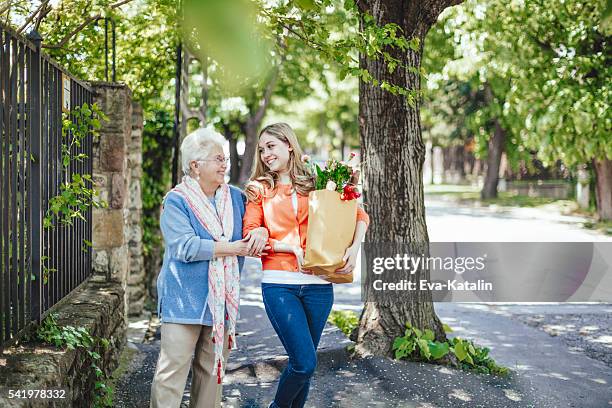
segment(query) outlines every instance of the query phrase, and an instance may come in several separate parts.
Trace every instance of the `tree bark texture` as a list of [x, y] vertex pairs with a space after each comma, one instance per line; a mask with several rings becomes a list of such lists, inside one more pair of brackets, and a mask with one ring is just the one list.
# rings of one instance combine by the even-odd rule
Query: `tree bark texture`
[[506, 133], [496, 118], [495, 120], [494, 127], [494, 131], [488, 145], [487, 165], [484, 183], [480, 198], [485, 199], [497, 198], [497, 191], [501, 159], [505, 144], [506, 137]]
[[[499, 178], [500, 164], [506, 141], [506, 131], [502, 126], [498, 118], [494, 118], [494, 125], [493, 134], [488, 142], [487, 163], [484, 184], [481, 193], [481, 199], [487, 199], [496, 198]], [[485, 87], [485, 98], [489, 104], [495, 103], [493, 94], [490, 85], [486, 84]]]
[[606, 158], [599, 160], [593, 160], [593, 163], [596, 175], [596, 196], [597, 210], [600, 220], [612, 220], [612, 160]]
[[[429, 239], [426, 226], [422, 175], [425, 153], [420, 124], [420, 101], [412, 108], [404, 97], [395, 95], [362, 81], [360, 85], [359, 117], [363, 164], [364, 200], [371, 219], [366, 241], [376, 243], [428, 243]], [[366, 302], [361, 317], [357, 334], [356, 355], [391, 355], [394, 338], [403, 335], [406, 323], [410, 322], [415, 327], [432, 329], [440, 341], [445, 338], [441, 323], [435, 313], [430, 291], [408, 291], [403, 302]], [[421, 48], [417, 51], [388, 49], [390, 53], [407, 65], [420, 68], [425, 35], [443, 9], [459, 2], [453, 1], [374, 0], [357, 2], [361, 11], [371, 13], [378, 25], [394, 23], [401, 27], [406, 38], [418, 37], [421, 41]], [[366, 58], [363, 54], [360, 58], [361, 67], [366, 69], [379, 81], [386, 80], [391, 83], [416, 90], [421, 89], [420, 77], [401, 68], [390, 73], [384, 61]], [[416, 279], [429, 279], [429, 270], [416, 272]]]

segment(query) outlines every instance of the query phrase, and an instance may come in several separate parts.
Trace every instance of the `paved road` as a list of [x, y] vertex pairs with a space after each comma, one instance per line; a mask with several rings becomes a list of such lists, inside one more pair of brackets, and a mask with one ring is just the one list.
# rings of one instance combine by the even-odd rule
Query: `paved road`
[[[326, 327], [319, 350], [319, 364], [307, 407], [499, 407], [602, 407], [612, 405], [612, 369], [608, 360], [600, 361], [598, 354], [610, 357], [612, 344], [609, 334], [612, 305], [593, 304], [467, 304], [435, 303], [436, 313], [455, 330], [453, 334], [472, 339], [478, 344], [489, 347], [497, 362], [512, 369], [513, 373], [507, 378], [478, 375], [429, 364], [398, 362], [383, 358], [349, 360], [344, 348], [350, 342], [334, 327]], [[260, 293], [260, 266], [256, 260], [250, 259], [243, 276], [242, 287], [241, 315], [238, 324], [238, 350], [232, 352], [224, 388], [224, 407], [266, 407], [273, 397], [280, 372], [286, 363], [284, 351], [265, 314]], [[151, 343], [132, 345], [138, 350], [127, 373], [119, 382], [116, 394], [117, 407], [142, 407], [148, 404], [150, 384], [159, 351], [159, 331]], [[362, 304], [352, 285], [335, 285], [336, 309], [361, 310]], [[190, 393], [188, 386], [185, 391], [185, 401]], [[588, 321], [574, 321], [577, 317]], [[552, 336], [550, 330], [559, 331]]]
[[582, 224], [590, 220], [583, 217], [560, 215], [553, 206], [540, 208], [472, 207], [445, 200], [439, 196], [425, 195], [426, 219], [430, 241], [435, 242], [584, 242], [602, 241], [612, 242], [612, 237], [583, 228]]
[[[498, 362], [511, 368], [514, 372], [506, 379], [463, 372], [429, 364], [397, 362], [382, 357], [351, 361], [343, 348], [350, 342], [333, 327], [326, 328], [319, 351], [319, 364], [307, 407], [591, 407], [612, 406], [612, 335], [610, 328], [612, 305], [602, 304], [466, 304], [436, 303], [435, 308], [441, 319], [455, 330], [455, 335], [472, 339], [477, 343], [491, 348], [491, 354]], [[231, 354], [229, 373], [224, 386], [225, 407], [266, 407], [273, 397], [279, 374], [286, 362], [284, 351], [265, 314], [259, 285], [260, 263], [250, 258], [242, 280], [241, 313], [238, 328], [238, 349]], [[427, 200], [428, 227], [431, 241], [599, 241], [611, 238], [580, 228], [580, 220], [535, 211], [514, 210], [498, 213], [488, 209], [469, 209], [438, 201]], [[138, 350], [125, 376], [119, 381], [117, 389], [117, 407], [142, 407], [148, 404], [150, 382], [159, 350], [159, 334], [149, 344], [132, 344]], [[360, 288], [358, 280], [354, 285], [335, 285], [335, 308], [360, 311], [363, 305], [360, 298]]]

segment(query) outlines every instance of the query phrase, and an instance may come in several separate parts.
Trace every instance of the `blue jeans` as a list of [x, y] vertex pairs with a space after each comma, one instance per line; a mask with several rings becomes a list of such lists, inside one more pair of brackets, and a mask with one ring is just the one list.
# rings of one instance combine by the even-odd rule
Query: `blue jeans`
[[302, 408], [306, 401], [310, 384], [310, 379], [314, 372], [317, 364], [317, 358], [316, 351], [320, 338], [333, 304], [333, 291], [332, 284], [309, 284], [305, 285], [262, 283], [262, 293], [266, 312], [289, 357], [289, 361], [280, 378], [274, 402], [269, 406], [275, 408]]

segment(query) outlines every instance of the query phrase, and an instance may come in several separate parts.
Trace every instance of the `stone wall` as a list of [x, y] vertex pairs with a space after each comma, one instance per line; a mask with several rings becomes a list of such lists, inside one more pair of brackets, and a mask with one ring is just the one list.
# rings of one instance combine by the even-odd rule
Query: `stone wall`
[[99, 139], [94, 143], [93, 168], [93, 177], [96, 189], [100, 192], [100, 199], [109, 203], [107, 208], [93, 209], [93, 266], [96, 280], [118, 281], [126, 292], [124, 309], [131, 315], [138, 314], [142, 311], [145, 293], [142, 254], [142, 232], [140, 224], [142, 207], [140, 195], [140, 186], [142, 158], [142, 109], [132, 102], [131, 90], [125, 85], [109, 83], [94, 83], [95, 101], [110, 119], [102, 124]]
[[127, 291], [129, 309], [128, 314], [133, 316], [142, 314], [146, 294], [145, 285], [145, 274], [142, 241], [142, 228], [141, 224], [142, 210], [141, 188], [142, 168], [142, 148], [143, 114], [142, 108], [135, 102], [132, 106], [132, 127], [130, 144], [128, 150], [128, 169], [130, 173], [129, 196], [129, 201], [128, 205], [129, 213], [127, 237], [128, 235], [129, 273]]
[[[91, 365], [92, 361], [84, 349], [62, 350], [55, 347], [26, 342], [16, 347], [12, 347], [4, 351], [0, 366], [0, 389], [5, 390], [0, 395], [0, 407], [91, 407], [96, 377]], [[84, 327], [95, 337], [108, 339], [110, 343], [107, 350], [100, 346], [95, 350], [102, 356], [97, 365], [109, 375], [117, 366], [121, 352], [126, 343], [126, 328], [124, 316], [124, 292], [119, 282], [90, 282], [66, 297], [54, 310], [57, 315], [58, 326]], [[19, 390], [41, 390], [60, 389], [65, 391], [63, 399], [8, 399], [8, 389]]]

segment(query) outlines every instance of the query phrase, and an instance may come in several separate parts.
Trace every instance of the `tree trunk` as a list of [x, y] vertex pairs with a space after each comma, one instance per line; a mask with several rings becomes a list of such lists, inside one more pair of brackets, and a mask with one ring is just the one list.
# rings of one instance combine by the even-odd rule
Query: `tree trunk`
[[245, 149], [242, 157], [239, 178], [239, 185], [245, 185], [251, 174], [252, 170], [254, 156], [257, 149], [258, 137], [258, 131], [264, 118], [266, 112], [269, 105], [278, 79], [280, 68], [286, 58], [286, 54], [283, 54], [279, 63], [272, 71], [265, 86], [263, 97], [256, 109], [251, 109], [251, 114], [248, 118], [243, 128], [245, 136]]
[[255, 123], [251, 120], [249, 120], [244, 128], [245, 138], [245, 149], [241, 161], [240, 175], [238, 180], [240, 185], [244, 186], [251, 175], [254, 157], [257, 148], [258, 138], [257, 140], [259, 126], [261, 121]]
[[[377, 243], [391, 242], [400, 243], [429, 243], [426, 224], [422, 173], [425, 154], [425, 148], [421, 134], [419, 100], [413, 108], [408, 104], [406, 98], [389, 93], [376, 86], [360, 81], [359, 115], [360, 133], [363, 157], [367, 162], [363, 169], [364, 199], [372, 221], [368, 233], [368, 242]], [[404, 333], [407, 321], [416, 327], [432, 329], [439, 341], [445, 339], [441, 323], [434, 311], [431, 291], [408, 291], [400, 302], [366, 302], [361, 317], [357, 333], [356, 354], [362, 356], [373, 354], [391, 356], [393, 340]], [[419, 69], [421, 64], [423, 41], [427, 32], [443, 9], [458, 2], [451, 1], [381, 0], [357, 1], [361, 12], [367, 12], [372, 15], [378, 25], [393, 23], [398, 24], [407, 38], [418, 37], [421, 41], [421, 48], [417, 51], [387, 50], [402, 63]], [[416, 90], [420, 90], [420, 77], [400, 68], [390, 73], [384, 61], [371, 59], [360, 55], [360, 65], [369, 71], [376, 80], [388, 82]], [[429, 279], [429, 270], [417, 271], [415, 279]]]
[[607, 158], [600, 160], [593, 160], [593, 166], [595, 170], [596, 178], [596, 198], [597, 210], [600, 220], [612, 220], [612, 160]]
[[[481, 193], [481, 198], [486, 199], [497, 198], [497, 189], [499, 178], [500, 164], [505, 145], [506, 137], [506, 132], [503, 128], [498, 118], [494, 118], [494, 127], [493, 134], [488, 144], [487, 165], [484, 183]], [[488, 104], [493, 104], [495, 102], [493, 93], [489, 84], [485, 84], [485, 98]]]
[[481, 199], [489, 199], [497, 197], [497, 188], [498, 184], [501, 159], [505, 143], [505, 131], [501, 126], [498, 120], [495, 118], [494, 130], [493, 135], [489, 141], [488, 147], [487, 164], [485, 179], [481, 195]]
[[231, 128], [228, 124], [224, 124], [223, 127], [224, 136], [229, 143], [230, 165], [230, 184], [234, 185], [238, 185], [240, 172], [241, 162], [237, 149], [238, 135], [234, 134], [231, 130]]
[[433, 185], [434, 185], [434, 173], [435, 169], [434, 164], [434, 144], [432, 143], [430, 147], [430, 152], [429, 150], [430, 158], [430, 184]]
[[458, 145], [454, 147], [453, 164], [453, 169], [456, 173], [456, 179], [458, 183], [463, 183], [465, 180], [465, 153], [463, 145]]
[[443, 156], [442, 165], [443, 163], [442, 184], [452, 184], [450, 175], [451, 171], [452, 156], [452, 147], [447, 146], [442, 149]]
[[476, 159], [474, 153], [474, 147], [475, 143], [473, 137], [470, 136], [464, 143], [464, 167], [466, 176], [470, 177], [473, 175], [474, 169], [476, 163]]

